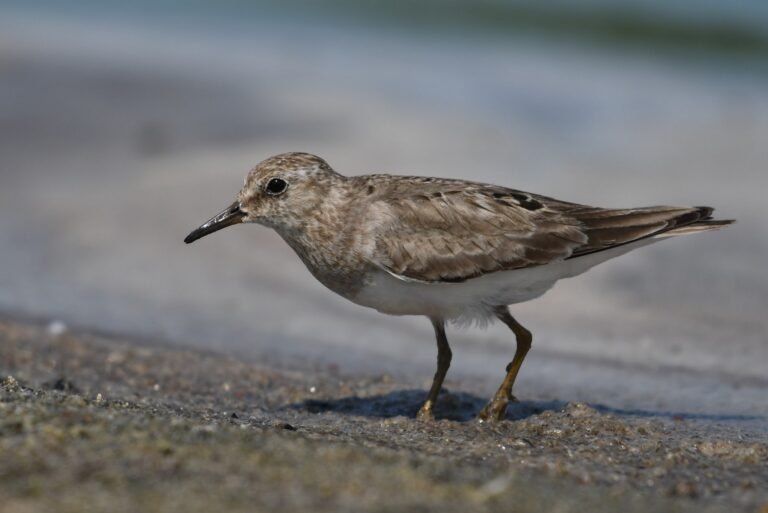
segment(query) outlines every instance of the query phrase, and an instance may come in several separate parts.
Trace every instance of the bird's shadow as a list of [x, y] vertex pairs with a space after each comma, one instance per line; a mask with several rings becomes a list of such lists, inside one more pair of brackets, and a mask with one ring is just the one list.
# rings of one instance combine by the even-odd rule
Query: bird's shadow
[[[353, 396], [335, 399], [311, 399], [289, 405], [288, 408], [313, 413], [322, 413], [331, 412], [346, 415], [379, 418], [407, 417], [414, 418], [425, 399], [426, 391], [414, 389], [392, 391], [388, 393], [364, 397]], [[473, 420], [488, 400], [472, 394], [462, 392], [454, 393], [443, 389], [434, 410], [435, 418], [464, 422]], [[509, 403], [506, 418], [510, 420], [520, 420], [545, 411], [562, 409], [566, 403], [561, 401], [526, 401]]]
[[[352, 396], [332, 399], [310, 399], [289, 405], [285, 408], [313, 413], [324, 413], [331, 412], [345, 415], [378, 418], [390, 418], [402, 416], [411, 418], [415, 417], [425, 398], [425, 391], [416, 389], [406, 389], [365, 397]], [[710, 414], [682, 412], [663, 410], [625, 409], [593, 403], [588, 404], [599, 413], [621, 417], [638, 417], [651, 419], [692, 420], [724, 422], [766, 421], [766, 417], [759, 415], [721, 414], [716, 413]], [[488, 400], [470, 393], [460, 392], [454, 393], [444, 389], [435, 407], [435, 418], [463, 422], [474, 420]], [[547, 411], [562, 411], [568, 406], [568, 401], [558, 400], [529, 400], [509, 403], [505, 419], [510, 420], [522, 420]]]

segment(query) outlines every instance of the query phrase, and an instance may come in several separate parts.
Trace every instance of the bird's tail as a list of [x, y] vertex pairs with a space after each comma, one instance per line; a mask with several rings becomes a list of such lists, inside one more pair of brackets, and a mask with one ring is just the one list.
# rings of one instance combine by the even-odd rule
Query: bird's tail
[[591, 207], [572, 213], [583, 224], [588, 240], [586, 244], [573, 252], [572, 258], [628, 244], [645, 239], [670, 237], [718, 229], [735, 222], [734, 220], [720, 220], [712, 218], [713, 208], [708, 206], [688, 207], [677, 207], [658, 206], [632, 209], [603, 209]]
[[699, 219], [688, 223], [682, 223], [666, 231], [657, 234], [657, 237], [667, 237], [697, 233], [705, 231], [716, 230], [728, 225], [735, 223], [735, 219], [728, 219], [724, 220], [712, 218], [713, 208], [706, 206], [692, 207], [698, 210]]

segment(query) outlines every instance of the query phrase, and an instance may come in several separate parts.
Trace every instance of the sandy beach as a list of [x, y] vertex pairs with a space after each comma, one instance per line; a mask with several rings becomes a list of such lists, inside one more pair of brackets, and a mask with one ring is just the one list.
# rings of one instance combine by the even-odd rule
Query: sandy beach
[[203, 352], [80, 332], [51, 335], [45, 326], [4, 321], [0, 323], [0, 369], [6, 376], [0, 385], [0, 498], [5, 512], [101, 510], [122, 511], [209, 511], [226, 504], [229, 511], [277, 510], [358, 511], [430, 510], [453, 511], [650, 511], [765, 511], [768, 506], [768, 439], [732, 428], [714, 429], [706, 424], [681, 418], [665, 420], [600, 412], [585, 404], [525, 401], [512, 406], [509, 421], [489, 426], [470, 419], [484, 400], [467, 392], [448, 391], [437, 407], [438, 421], [426, 426], [413, 420], [423, 395], [416, 383], [399, 381], [387, 375], [349, 375], [334, 369], [277, 369]]

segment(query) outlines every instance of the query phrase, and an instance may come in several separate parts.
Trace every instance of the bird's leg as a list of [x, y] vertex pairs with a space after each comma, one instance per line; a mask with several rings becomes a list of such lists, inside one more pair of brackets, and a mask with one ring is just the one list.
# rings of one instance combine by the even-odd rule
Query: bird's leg
[[437, 369], [433, 379], [433, 382], [426, 400], [418, 412], [417, 416], [417, 420], [422, 421], [429, 421], [433, 420], [433, 407], [437, 400], [438, 395], [452, 359], [452, 354], [445, 332], [445, 324], [442, 319], [430, 318], [433, 325], [437, 341], [438, 352], [437, 361]]
[[531, 349], [532, 337], [532, 333], [516, 321], [509, 312], [507, 306], [497, 307], [495, 311], [496, 316], [510, 328], [514, 333], [516, 337], [516, 351], [512, 361], [506, 368], [507, 373], [505, 378], [492, 400], [487, 404], [479, 414], [478, 418], [484, 421], [494, 421], [503, 420], [509, 400], [514, 400], [512, 393], [512, 389], [520, 368], [527, 353]]

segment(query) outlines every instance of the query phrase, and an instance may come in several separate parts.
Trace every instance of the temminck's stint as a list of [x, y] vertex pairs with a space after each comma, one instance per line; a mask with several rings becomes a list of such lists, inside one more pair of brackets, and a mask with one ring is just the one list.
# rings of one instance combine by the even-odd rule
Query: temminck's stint
[[285, 153], [262, 161], [249, 173], [236, 201], [185, 237], [186, 244], [236, 223], [258, 223], [275, 229], [294, 250], [315, 278], [328, 288], [355, 303], [392, 315], [425, 315], [432, 321], [438, 345], [437, 369], [429, 393], [417, 416], [421, 421], [433, 418], [433, 408], [452, 358], [445, 332], [445, 321], [500, 320], [515, 333], [517, 348], [499, 390], [479, 414], [481, 420], [503, 419], [516, 377], [532, 342], [532, 334], [511, 316], [507, 306], [541, 296], [561, 278], [573, 277], [602, 262], [663, 238], [717, 229], [734, 221], [712, 219], [712, 207], [658, 207], [607, 209], [577, 204], [499, 186], [459, 180], [377, 174], [349, 177], [338, 174], [322, 158], [306, 153]]

